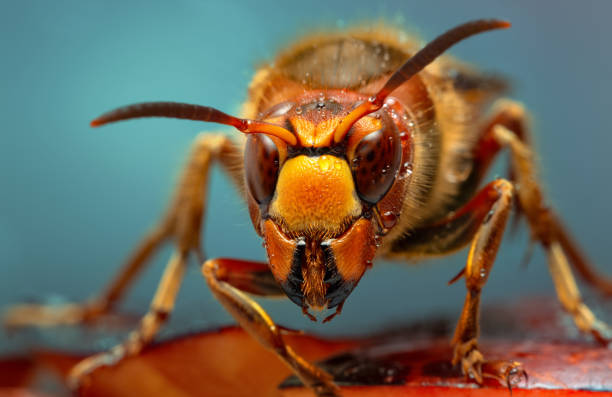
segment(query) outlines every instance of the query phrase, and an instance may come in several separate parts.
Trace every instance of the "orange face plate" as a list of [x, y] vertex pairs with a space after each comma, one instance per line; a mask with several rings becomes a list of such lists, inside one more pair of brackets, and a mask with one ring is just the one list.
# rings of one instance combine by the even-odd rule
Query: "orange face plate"
[[318, 233], [322, 236], [330, 237], [342, 232], [348, 222], [361, 214], [361, 205], [356, 194], [352, 175], [346, 160], [331, 155], [311, 156], [300, 155], [286, 161], [281, 170], [278, 178], [275, 195], [270, 206], [269, 212], [272, 217], [282, 223], [286, 232], [290, 235], [294, 233]]
[[374, 237], [374, 233], [371, 221], [361, 218], [343, 235], [337, 239], [332, 239], [330, 245], [338, 272], [343, 280], [356, 283], [361, 277], [371, 262], [374, 256], [376, 248]]
[[270, 269], [277, 281], [281, 284], [286, 282], [290, 272], [293, 261], [293, 257], [296, 246], [296, 242], [287, 238], [271, 220], [264, 221], [264, 236], [266, 249], [268, 254]]

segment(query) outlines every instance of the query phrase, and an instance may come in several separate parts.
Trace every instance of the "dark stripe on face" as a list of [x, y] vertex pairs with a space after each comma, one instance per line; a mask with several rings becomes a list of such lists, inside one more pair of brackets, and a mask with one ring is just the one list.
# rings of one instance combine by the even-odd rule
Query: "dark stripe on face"
[[338, 270], [330, 241], [321, 242], [321, 248], [322, 248], [326, 265], [326, 272], [324, 277], [324, 281], [327, 285], [326, 293], [325, 297], [327, 301], [327, 308], [330, 309], [335, 307], [344, 302], [354, 287], [356, 283], [343, 279]]
[[302, 155], [305, 155], [309, 157], [316, 157], [324, 155], [330, 155], [341, 158], [346, 158], [346, 149], [344, 145], [333, 145], [335, 146], [317, 147], [295, 147], [289, 146], [287, 149], [287, 159], [288, 159]]
[[302, 266], [304, 262], [306, 243], [304, 238], [300, 238], [296, 243], [296, 247], [293, 254], [293, 258], [290, 272], [287, 277], [286, 281], [282, 285], [283, 289], [290, 300], [300, 306], [303, 306], [303, 301], [304, 295], [301, 287], [303, 283]]

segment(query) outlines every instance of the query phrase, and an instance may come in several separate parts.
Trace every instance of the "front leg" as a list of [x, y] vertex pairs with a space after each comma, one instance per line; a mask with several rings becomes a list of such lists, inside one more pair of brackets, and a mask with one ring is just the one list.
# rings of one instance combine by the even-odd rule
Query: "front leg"
[[486, 362], [478, 347], [477, 340], [479, 333], [479, 311], [481, 291], [485, 284], [491, 271], [503, 234], [512, 205], [513, 189], [512, 184], [505, 180], [497, 180], [484, 188], [460, 213], [467, 210], [486, 214], [482, 220], [473, 238], [464, 272], [467, 290], [466, 300], [452, 342], [454, 346], [453, 364], [461, 364], [462, 372], [482, 384], [483, 376], [492, 377], [504, 382], [510, 386], [514, 380], [513, 376], [521, 372], [520, 364], [513, 362]]
[[462, 313], [452, 341], [454, 348], [453, 364], [460, 364], [464, 374], [481, 383], [484, 376], [499, 379], [502, 383], [513, 384], [515, 374], [522, 373], [519, 364], [512, 361], [486, 361], [479, 350], [477, 340], [479, 332], [479, 311], [481, 291], [490, 274], [511, 208], [514, 188], [508, 180], [499, 179], [488, 184], [466, 204], [448, 217], [434, 224], [417, 229], [411, 234], [399, 238], [391, 244], [391, 255], [428, 256], [446, 254], [458, 250], [472, 242], [466, 266], [452, 282], [464, 275], [468, 291]]
[[302, 358], [289, 346], [284, 341], [281, 328], [275, 324], [265, 311], [253, 300], [241, 291], [266, 296], [284, 294], [273, 278], [266, 264], [230, 259], [214, 259], [206, 261], [202, 269], [205, 278], [213, 294], [243, 328], [255, 339], [264, 346], [276, 353], [279, 358], [297, 375], [306, 386], [311, 388], [317, 396], [339, 396], [339, 389], [333, 382], [332, 377], [326, 372]]

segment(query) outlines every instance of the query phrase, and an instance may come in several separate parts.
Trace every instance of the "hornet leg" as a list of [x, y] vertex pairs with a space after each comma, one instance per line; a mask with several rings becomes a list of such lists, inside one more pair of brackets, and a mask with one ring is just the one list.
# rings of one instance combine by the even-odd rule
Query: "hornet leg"
[[283, 329], [276, 325], [263, 309], [253, 300], [241, 291], [261, 295], [284, 295], [273, 278], [266, 264], [229, 259], [212, 259], [204, 263], [202, 270], [205, 278], [213, 294], [236, 320], [244, 330], [265, 347], [273, 352], [301, 379], [304, 384], [312, 389], [317, 396], [325, 397], [339, 396], [339, 390], [329, 374], [299, 356], [283, 339]]

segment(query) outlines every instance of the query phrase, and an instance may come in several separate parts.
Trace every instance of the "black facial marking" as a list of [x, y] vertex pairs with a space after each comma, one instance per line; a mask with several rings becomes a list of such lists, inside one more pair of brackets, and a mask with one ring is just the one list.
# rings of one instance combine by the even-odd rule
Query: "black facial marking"
[[327, 288], [325, 297], [328, 303], [327, 306], [328, 309], [334, 308], [344, 302], [355, 286], [355, 282], [344, 280], [338, 271], [334, 255], [329, 241], [321, 242], [321, 247], [323, 251], [324, 258], [326, 265], [326, 272], [324, 277], [324, 281], [327, 285]]
[[300, 238], [297, 243], [293, 254], [293, 258], [291, 266], [291, 270], [287, 277], [287, 279], [282, 285], [283, 289], [290, 300], [300, 306], [303, 306], [303, 293], [301, 287], [303, 283], [302, 267], [305, 257], [305, 253], [306, 243], [304, 238]]
[[300, 155], [305, 155], [310, 157], [314, 157], [324, 155], [330, 155], [341, 158], [346, 158], [346, 148], [342, 145], [333, 145], [335, 146], [321, 147], [288, 147], [287, 157], [290, 158], [296, 157]]

